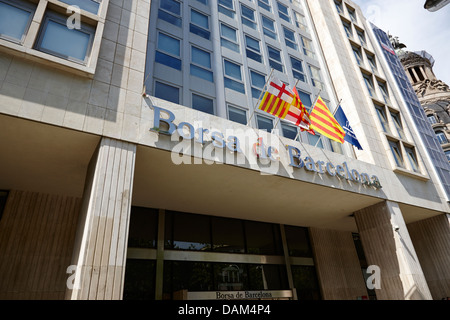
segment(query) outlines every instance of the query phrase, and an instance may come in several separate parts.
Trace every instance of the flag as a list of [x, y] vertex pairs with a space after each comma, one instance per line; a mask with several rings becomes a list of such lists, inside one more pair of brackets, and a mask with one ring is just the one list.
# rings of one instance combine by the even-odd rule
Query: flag
[[268, 88], [263, 97], [259, 106], [259, 109], [296, 125], [302, 128], [309, 130], [309, 116], [300, 99], [298, 93], [294, 93], [288, 86], [276, 78], [268, 83]]
[[324, 102], [319, 95], [315, 105], [310, 115], [311, 123], [311, 127], [314, 131], [319, 133], [326, 137], [338, 142], [344, 143], [345, 134], [344, 130], [336, 120], [333, 116]]
[[344, 140], [348, 142], [356, 147], [360, 150], [364, 150], [363, 149], [358, 140], [341, 106], [339, 105], [338, 109], [336, 111], [334, 116], [337, 121], [345, 131], [345, 136]]

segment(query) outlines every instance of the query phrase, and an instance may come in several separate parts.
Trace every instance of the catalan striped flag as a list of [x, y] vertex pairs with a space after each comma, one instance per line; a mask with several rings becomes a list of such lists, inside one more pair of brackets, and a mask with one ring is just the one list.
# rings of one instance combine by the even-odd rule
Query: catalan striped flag
[[344, 143], [345, 132], [344, 130], [331, 113], [326, 105], [320, 96], [319, 96], [317, 101], [310, 115], [311, 123], [311, 127], [314, 131], [319, 133], [326, 137], [338, 142]]
[[263, 97], [259, 106], [259, 109], [273, 115], [290, 122], [309, 131], [309, 115], [300, 100], [297, 94], [292, 91], [288, 86], [276, 78], [275, 78], [268, 83], [268, 88]]

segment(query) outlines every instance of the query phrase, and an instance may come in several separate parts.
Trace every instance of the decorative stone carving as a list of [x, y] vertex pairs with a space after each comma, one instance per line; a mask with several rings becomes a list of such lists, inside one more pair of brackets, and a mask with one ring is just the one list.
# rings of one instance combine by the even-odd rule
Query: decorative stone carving
[[443, 92], [450, 92], [449, 87], [449, 86], [442, 81], [440, 80], [434, 80], [426, 79], [426, 80], [419, 84], [415, 91], [418, 97], [423, 97], [428, 94], [436, 93], [440, 91]]

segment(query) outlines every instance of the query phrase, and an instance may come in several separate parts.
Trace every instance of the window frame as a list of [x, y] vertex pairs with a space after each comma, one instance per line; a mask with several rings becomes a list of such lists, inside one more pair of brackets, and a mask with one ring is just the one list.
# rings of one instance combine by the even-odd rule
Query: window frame
[[[247, 125], [248, 119], [247, 112], [248, 111], [242, 108], [237, 107], [233, 105], [227, 104], [227, 116], [229, 121], [232, 121], [240, 124]], [[242, 123], [238, 121], [232, 120], [230, 117], [230, 110], [233, 109], [234, 109], [244, 113], [245, 115], [245, 123]]]
[[[325, 85], [322, 78], [321, 73], [321, 69], [310, 64], [308, 64], [308, 68], [310, 72], [311, 84], [315, 87], [323, 90], [325, 89]], [[314, 76], [313, 69], [316, 71], [317, 71], [318, 78]]]
[[[180, 8], [180, 13], [178, 14], [161, 7], [162, 3], [162, 1], [161, 0], [159, 1], [158, 12], [158, 19], [160, 19], [176, 26], [181, 28], [182, 26], [182, 6], [183, 6], [182, 2], [181, 2], [177, 0], [170, 0], [177, 3], [178, 3]], [[162, 13], [165, 14], [172, 16], [177, 23], [175, 23], [166, 19], [162, 16], [161, 17], [160, 12], [164, 12]]]
[[[267, 81], [266, 79], [266, 75], [263, 74], [257, 71], [250, 69], [249, 68], [250, 78], [250, 82], [252, 93], [252, 98], [256, 99], [260, 98], [261, 95], [263, 91], [265, 85]], [[253, 74], [260, 76], [264, 79], [264, 85], [261, 87], [258, 86], [254, 84], [253, 78]], [[260, 93], [256, 94], [256, 92], [257, 91]]]
[[[221, 46], [233, 51], [236, 52], [240, 53], [240, 47], [238, 33], [237, 35], [238, 30], [222, 22], [221, 21], [220, 26]], [[224, 35], [222, 31], [224, 27], [232, 30], [235, 32], [236, 40], [233, 40]], [[235, 49], [229, 47], [225, 45], [224, 47], [223, 42], [230, 43]]]
[[[283, 26], [283, 30], [285, 41], [286, 46], [292, 49], [297, 51], [298, 49], [298, 45], [295, 36], [295, 32], [285, 26]], [[286, 31], [292, 35], [293, 39], [289, 38], [286, 32]]]
[[[155, 62], [158, 63], [162, 64], [180, 71], [182, 70], [182, 59], [181, 55], [182, 51], [182, 45], [181, 41], [183, 40], [173, 37], [173, 36], [163, 32], [160, 30], [157, 31], [156, 47]], [[179, 54], [178, 56], [166, 51], [159, 48], [159, 36], [161, 35], [177, 40], [179, 44]], [[178, 60], [180, 64], [180, 69], [168, 65], [157, 61], [157, 54], [158, 52], [165, 55], [170, 57], [171, 58]]]
[[[257, 30], [256, 11], [242, 3], [240, 3], [241, 13], [241, 21], [242, 25], [244, 25], [255, 30]], [[248, 10], [252, 12], [253, 17], [251, 20], [248, 16], [244, 15], [244, 10]], [[243, 21], [247, 21], [247, 23], [245, 22]]]
[[[190, 30], [189, 28], [190, 33], [194, 34], [205, 39], [210, 40], [211, 36], [211, 31], [210, 16], [195, 9], [191, 7], [190, 10]], [[192, 16], [193, 13], [206, 17], [207, 24], [208, 26], [206, 30], [205, 27], [201, 26], [193, 21]], [[193, 32], [196, 30], [201, 31], [200, 33], [198, 32]], [[204, 34], [201, 33], [203, 32]]]
[[405, 165], [403, 155], [401, 149], [401, 147], [398, 141], [395, 141], [388, 139], [388, 142], [390, 149], [395, 161], [397, 167], [401, 168], [405, 168]]
[[[181, 90], [180, 88], [171, 84], [169, 84], [160, 80], [156, 79], [155, 78], [154, 84], [153, 95], [158, 98], [159, 98], [156, 94], [156, 87], [157, 83], [162, 84], [160, 85], [171, 87], [178, 90], [178, 95], [177, 100], [178, 100], [177, 102], [168, 100], [166, 100], [176, 104], [181, 104], [180, 94]], [[163, 99], [165, 98], [161, 98], [159, 99]]]
[[[192, 109], [197, 111], [206, 113], [211, 115], [215, 115], [216, 114], [216, 110], [214, 99], [203, 95], [195, 92], [191, 92], [191, 107]], [[196, 96], [199, 98], [211, 101], [212, 103], [212, 113], [207, 112], [194, 108], [194, 96]]]
[[[271, 133], [271, 132], [274, 128], [274, 126], [273, 119], [269, 117], [259, 114], [256, 115], [256, 120], [257, 126], [259, 130], [265, 130], [269, 133]], [[260, 126], [259, 119], [262, 119], [270, 121], [272, 125], [272, 128], [270, 132], [265, 129], [261, 129]]]
[[[278, 14], [279, 18], [280, 18], [289, 23], [291, 23], [291, 18], [289, 12], [289, 7], [285, 5], [278, 1], [277, 2]], [[286, 12], [283, 12], [281, 9], [281, 8], [286, 10]]]
[[82, 8], [79, 4], [74, 3], [70, 3], [74, 0], [71, 1], [69, 0], [59, 0], [59, 1], [67, 4], [70, 5], [74, 6], [78, 6], [80, 9], [93, 14], [96, 15], [98, 15], [100, 10], [100, 7], [102, 3], [102, 0], [89, 0], [92, 2], [98, 3], [98, 5], [97, 12], [93, 12]]
[[[266, 45], [268, 54], [268, 58], [270, 67], [280, 72], [284, 73], [284, 67], [281, 50], [279, 50], [267, 44]], [[275, 60], [272, 55], [271, 56], [270, 50], [276, 51], [278, 53], [280, 60]], [[276, 69], [272, 63], [276, 64], [275, 65], [279, 64], [281, 66], [281, 70], [277, 68]]]
[[[304, 70], [303, 61], [295, 57], [291, 56], [288, 57], [290, 57], [291, 67], [294, 79], [300, 80], [301, 81], [305, 83], [307, 83], [307, 76]], [[301, 70], [297, 69], [294, 65], [293, 60], [297, 60], [294, 62], [296, 62], [300, 63], [301, 67]], [[296, 75], [296, 73], [301, 74], [303, 79], [298, 78]]]
[[[235, 62], [226, 58], [223, 58], [223, 72], [225, 83], [225, 88], [227, 88], [243, 94], [245, 94], [245, 85], [243, 81], [242, 69], [242, 65]], [[240, 78], [235, 78], [227, 73], [226, 70], [227, 70], [226, 65], [228, 63], [239, 67]], [[231, 87], [227, 86], [227, 80], [231, 81], [231, 83], [235, 83], [239, 86], [240, 90], [236, 90], [236, 88]]]
[[[207, 81], [214, 82], [214, 78], [212, 65], [211, 52], [202, 49], [196, 46], [192, 45], [191, 46], [191, 52], [190, 67], [191, 67], [190, 71], [190, 75]], [[209, 66], [202, 65], [199, 63], [194, 61], [194, 51], [197, 50], [208, 54], [209, 58]], [[208, 79], [192, 74], [192, 66], [194, 66], [194, 68], [198, 68], [203, 70], [204, 71], [208, 72], [209, 75], [210, 73], [211, 79]]]
[[233, 19], [235, 19], [236, 13], [236, 11], [235, 7], [234, 0], [229, 0], [230, 3], [231, 1], [231, 7], [228, 7], [226, 1], [227, 0], [219, 0], [217, 1], [218, 7], [218, 11], [223, 14]]
[[407, 157], [412, 170], [417, 173], [420, 173], [420, 168], [416, 152], [414, 147], [411, 147], [404, 145], [406, 156]]
[[[276, 30], [275, 21], [271, 19], [264, 15], [261, 15], [262, 21], [263, 33], [266, 37], [267, 36], [272, 39], [276, 40], [278, 39]], [[269, 28], [267, 27], [265, 22], [270, 22], [270, 23], [273, 28]]]
[[[262, 56], [260, 40], [257, 39], [250, 36], [246, 34], [244, 34], [244, 38], [245, 44], [246, 54], [247, 58], [248, 58], [260, 63], [263, 63], [263, 56]], [[253, 47], [248, 45], [248, 43], [247, 39], [249, 39], [258, 43], [258, 50], [257, 50]], [[248, 51], [258, 56], [259, 56], [259, 60], [257, 60], [248, 55]]]
[[0, 2], [2, 2], [5, 4], [27, 12], [30, 14], [28, 18], [28, 20], [23, 33], [21, 37], [21, 39], [14, 38], [3, 34], [0, 34], [0, 39], [1, 39], [21, 45], [23, 44], [27, 35], [37, 8], [37, 6], [36, 6], [31, 3], [19, 0], [11, 0], [7, 1], [3, 0], [0, 0]]

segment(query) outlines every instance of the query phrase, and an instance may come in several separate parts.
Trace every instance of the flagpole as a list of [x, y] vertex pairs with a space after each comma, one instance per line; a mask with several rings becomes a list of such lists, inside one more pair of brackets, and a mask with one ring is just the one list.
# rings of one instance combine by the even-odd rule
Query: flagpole
[[[277, 121], [273, 129], [274, 130], [275, 130], [280, 122], [281, 118], [278, 117]], [[294, 86], [295, 87], [296, 87], [299, 81], [297, 78], [297, 81]]]
[[[313, 102], [312, 107], [313, 109], [318, 100], [321, 92], [322, 91], [322, 87], [319, 91], [319, 93], [318, 93], [314, 103]], [[301, 130], [298, 129], [298, 131], [297, 135], [294, 140], [295, 141], [297, 140], [300, 135], [301, 131]]]
[[249, 119], [247, 123], [247, 125], [248, 127], [250, 123], [258, 106], [260, 102], [262, 97], [266, 90], [266, 88], [270, 80], [273, 73], [274, 69], [272, 68], [270, 73], [268, 79], [265, 84], [258, 99], [257, 103], [253, 109], [253, 110]]

